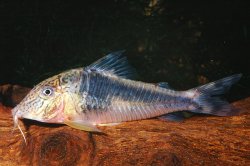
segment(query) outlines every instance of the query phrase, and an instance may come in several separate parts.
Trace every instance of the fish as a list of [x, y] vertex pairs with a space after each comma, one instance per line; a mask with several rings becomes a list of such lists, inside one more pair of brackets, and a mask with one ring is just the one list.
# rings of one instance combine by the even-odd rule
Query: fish
[[14, 124], [14, 128], [18, 127], [26, 143], [25, 136], [21, 128], [18, 124], [18, 119], [28, 119], [46, 123], [50, 123], [65, 124], [73, 128], [90, 132], [101, 132], [98, 126], [109, 126], [116, 125], [123, 122], [153, 118], [157, 117], [160, 119], [171, 120], [178, 120], [186, 117], [182, 113], [184, 112], [208, 114], [219, 116], [230, 116], [237, 115], [238, 111], [234, 108], [226, 101], [220, 98], [227, 90], [241, 78], [242, 74], [235, 74], [207, 84], [183, 91], [173, 90], [167, 82], [161, 82], [156, 84], [143, 82], [136, 80], [136, 72], [134, 68], [129, 65], [127, 58], [123, 55], [124, 51], [116, 51], [107, 55], [88, 66], [65, 71], [57, 75], [51, 77], [37, 84], [17, 106], [12, 109], [12, 113]]

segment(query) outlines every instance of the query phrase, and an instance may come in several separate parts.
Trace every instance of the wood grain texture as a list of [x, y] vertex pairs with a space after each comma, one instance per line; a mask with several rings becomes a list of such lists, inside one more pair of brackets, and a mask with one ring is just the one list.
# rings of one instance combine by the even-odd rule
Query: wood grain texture
[[[24, 120], [19, 122], [26, 135], [27, 141], [26, 145], [19, 131], [15, 129], [12, 134], [13, 124], [11, 114], [11, 108], [0, 104], [0, 165], [96, 165], [195, 165], [250, 165], [250, 97], [236, 102], [232, 104], [236, 107], [246, 112], [239, 116], [229, 117], [199, 116], [188, 119], [183, 122], [166, 122], [155, 119], [151, 119], [139, 121], [127, 122], [116, 126], [100, 127], [104, 134], [94, 134], [82, 131], [76, 130], [64, 125], [45, 124], [29, 120]], [[18, 93], [9, 92], [8, 96], [22, 96], [29, 91], [19, 89]], [[0, 98], [6, 97], [6, 92], [0, 91]], [[14, 105], [14, 102], [10, 103]]]

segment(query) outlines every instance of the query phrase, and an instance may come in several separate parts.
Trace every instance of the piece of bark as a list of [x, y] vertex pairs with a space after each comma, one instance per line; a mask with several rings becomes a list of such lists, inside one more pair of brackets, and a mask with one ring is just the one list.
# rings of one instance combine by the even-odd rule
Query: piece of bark
[[250, 165], [250, 97], [234, 103], [235, 107], [247, 112], [239, 116], [229, 117], [201, 116], [193, 117], [182, 122], [166, 122], [155, 119], [136, 121], [123, 123], [116, 126], [100, 127], [104, 134], [94, 134], [74, 129], [64, 125], [45, 124], [29, 120], [18, 121], [27, 137], [27, 146], [17, 128], [12, 134], [13, 124], [11, 114], [11, 108], [0, 105], [0, 165]]
[[23, 87], [18, 85], [13, 85], [8, 84], [0, 86], [0, 102], [4, 103], [7, 106], [12, 106], [12, 107], [18, 104], [25, 96], [30, 90], [30, 88]]

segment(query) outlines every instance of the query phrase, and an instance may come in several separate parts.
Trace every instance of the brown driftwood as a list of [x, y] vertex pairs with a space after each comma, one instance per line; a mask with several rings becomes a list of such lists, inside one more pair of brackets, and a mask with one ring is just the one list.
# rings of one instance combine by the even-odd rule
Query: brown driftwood
[[[73, 129], [67, 126], [63, 125], [44, 124], [28, 120], [20, 121], [21, 126], [25, 132], [27, 140], [27, 146], [25, 143], [19, 131], [15, 130], [11, 133], [13, 126], [10, 107], [6, 107], [0, 104], [0, 165], [250, 165], [250, 97], [246, 99], [233, 103], [236, 107], [249, 112], [239, 116], [229, 117], [200, 116], [188, 119], [181, 123], [173, 122], [166, 122], [155, 119], [144, 120], [140, 121], [128, 122], [115, 126], [107, 127], [99, 127], [105, 134], [94, 134]], [[19, 93], [25, 93], [29, 90], [17, 91]], [[0, 91], [3, 95], [3, 89]]]

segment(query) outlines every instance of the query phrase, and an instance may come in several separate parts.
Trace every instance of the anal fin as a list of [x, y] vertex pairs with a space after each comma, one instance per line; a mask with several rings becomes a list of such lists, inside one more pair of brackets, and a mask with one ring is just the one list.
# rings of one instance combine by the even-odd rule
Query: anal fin
[[180, 122], [184, 120], [185, 119], [192, 117], [195, 113], [187, 112], [188, 111], [184, 111], [180, 112], [176, 112], [163, 115], [159, 117], [158, 118], [162, 120], [175, 121]]

